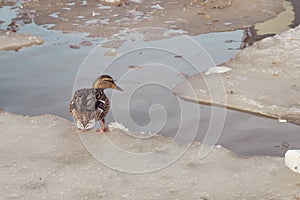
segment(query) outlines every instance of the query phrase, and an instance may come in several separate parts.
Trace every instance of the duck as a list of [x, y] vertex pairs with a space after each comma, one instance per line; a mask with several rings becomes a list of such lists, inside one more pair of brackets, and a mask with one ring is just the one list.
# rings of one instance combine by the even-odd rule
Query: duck
[[91, 88], [85, 88], [77, 90], [74, 94], [71, 100], [70, 105], [70, 113], [74, 119], [75, 125], [78, 130], [85, 131], [91, 129], [95, 126], [96, 122], [101, 121], [100, 127], [96, 132], [105, 132], [109, 130], [105, 125], [105, 117], [109, 111], [110, 107], [110, 103], [109, 99], [104, 92], [104, 90], [109, 88], [118, 90], [123, 91], [119, 86], [117, 86], [111, 76], [107, 75], [101, 75], [94, 81]]

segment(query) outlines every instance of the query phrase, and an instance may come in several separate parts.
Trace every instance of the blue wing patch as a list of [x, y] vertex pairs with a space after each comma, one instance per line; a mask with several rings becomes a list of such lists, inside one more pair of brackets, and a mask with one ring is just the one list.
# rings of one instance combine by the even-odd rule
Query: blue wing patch
[[105, 101], [101, 100], [97, 100], [95, 103], [95, 110], [101, 110], [99, 111], [103, 112], [105, 105]]

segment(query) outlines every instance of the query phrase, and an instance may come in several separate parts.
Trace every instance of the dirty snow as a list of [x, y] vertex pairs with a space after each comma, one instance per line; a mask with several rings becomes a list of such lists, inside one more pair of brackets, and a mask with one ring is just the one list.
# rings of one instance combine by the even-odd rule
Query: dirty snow
[[39, 37], [28, 34], [22, 33], [18, 33], [2, 30], [0, 28], [0, 50], [14, 50], [27, 46], [35, 45], [39, 45], [44, 43], [44, 40]]

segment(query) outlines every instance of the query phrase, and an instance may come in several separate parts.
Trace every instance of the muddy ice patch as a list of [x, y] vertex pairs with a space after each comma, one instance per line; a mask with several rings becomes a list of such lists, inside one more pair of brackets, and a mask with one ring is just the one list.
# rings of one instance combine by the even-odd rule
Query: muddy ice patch
[[30, 12], [33, 19], [37, 25], [55, 24], [51, 29], [60, 30], [67, 32], [88, 32], [92, 36], [100, 36], [107, 37], [119, 32], [120, 30], [144, 27], [162, 27], [175, 30], [182, 30], [186, 31], [191, 35], [197, 35], [209, 32], [232, 30], [240, 28], [250, 26], [257, 22], [261, 22], [273, 17], [283, 10], [282, 2], [270, 0], [263, 1], [257, 0], [249, 2], [234, 0], [225, 0], [207, 1], [201, 0], [187, 1], [183, 0], [171, 1], [132, 1], [128, 0], [122, 1], [78, 1], [76, 2], [44, 0], [46, 1], [28, 1], [23, 3], [19, 9], [20, 15], [25, 15]]

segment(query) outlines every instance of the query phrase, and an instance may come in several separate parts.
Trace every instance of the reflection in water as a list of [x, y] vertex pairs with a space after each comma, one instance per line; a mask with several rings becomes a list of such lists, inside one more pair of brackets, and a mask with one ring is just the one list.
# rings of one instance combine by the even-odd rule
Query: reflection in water
[[264, 38], [273, 36], [276, 34], [268, 34], [262, 35], [258, 35], [256, 30], [255, 29], [253, 25], [252, 27], [244, 29], [243, 34], [244, 32], [244, 34], [241, 45], [240, 49], [243, 49], [254, 44], [254, 42], [264, 39]]

